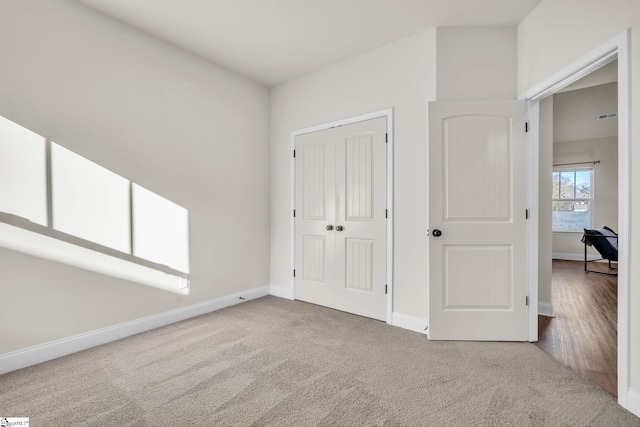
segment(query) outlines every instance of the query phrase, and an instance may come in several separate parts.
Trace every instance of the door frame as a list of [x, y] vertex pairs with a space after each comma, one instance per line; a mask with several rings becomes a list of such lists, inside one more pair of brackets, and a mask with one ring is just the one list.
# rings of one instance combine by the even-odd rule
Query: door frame
[[294, 156], [295, 148], [295, 140], [297, 136], [305, 134], [382, 117], [386, 118], [388, 139], [387, 143], [386, 180], [387, 190], [386, 201], [388, 212], [386, 228], [387, 236], [386, 248], [387, 262], [386, 278], [387, 290], [387, 300], [386, 323], [392, 324], [393, 298], [393, 184], [393, 107], [360, 115], [337, 120], [292, 131], [290, 135], [291, 158], [290, 163], [290, 186], [291, 201], [290, 240], [290, 266], [292, 274], [290, 280], [293, 298], [295, 298], [295, 278], [293, 274], [295, 267], [295, 219], [293, 215], [295, 208], [295, 160]]
[[618, 229], [619, 237], [618, 292], [618, 402], [623, 408], [628, 408], [629, 381], [629, 334], [630, 330], [629, 317], [629, 294], [630, 188], [629, 184], [630, 168], [630, 121], [629, 117], [630, 105], [630, 55], [629, 48], [630, 32], [628, 29], [543, 81], [524, 92], [518, 98], [527, 101], [528, 120], [532, 125], [528, 137], [528, 160], [527, 164], [528, 192], [527, 198], [534, 221], [528, 221], [528, 290], [531, 302], [529, 313], [529, 341], [538, 341], [538, 240], [539, 236], [538, 223], [538, 210], [539, 130], [539, 104], [541, 100], [607, 64], [618, 59]]

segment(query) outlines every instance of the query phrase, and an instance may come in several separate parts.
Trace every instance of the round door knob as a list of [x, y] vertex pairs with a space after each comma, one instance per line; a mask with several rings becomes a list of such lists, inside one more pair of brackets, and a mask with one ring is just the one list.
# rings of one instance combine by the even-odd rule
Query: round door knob
[[442, 233], [439, 229], [435, 229], [432, 231], [432, 235], [435, 237], [438, 237], [442, 235]]
[[326, 230], [330, 231], [333, 230], [333, 225], [327, 225], [326, 228]]
[[338, 231], [342, 231], [344, 229], [343, 226], [339, 225], [337, 227], [336, 225], [336, 230]]

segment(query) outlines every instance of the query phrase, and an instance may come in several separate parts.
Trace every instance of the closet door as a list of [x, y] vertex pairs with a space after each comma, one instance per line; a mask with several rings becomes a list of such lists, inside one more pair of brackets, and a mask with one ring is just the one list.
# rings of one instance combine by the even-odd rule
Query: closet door
[[336, 128], [336, 190], [337, 194], [336, 243], [336, 309], [381, 320], [386, 319], [386, 208], [386, 118], [379, 118]]
[[335, 307], [335, 234], [334, 230], [336, 217], [335, 200], [335, 134], [333, 129], [326, 130], [298, 136], [296, 140], [296, 178], [295, 254], [295, 295], [296, 299], [329, 307]]
[[301, 300], [380, 320], [386, 319], [386, 161], [386, 118], [379, 118], [303, 135], [296, 137], [296, 152], [295, 283], [295, 298]]

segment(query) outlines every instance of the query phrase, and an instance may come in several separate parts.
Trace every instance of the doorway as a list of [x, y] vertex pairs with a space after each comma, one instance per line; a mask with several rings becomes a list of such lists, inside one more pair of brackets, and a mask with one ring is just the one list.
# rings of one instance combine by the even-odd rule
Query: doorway
[[[532, 123], [529, 152], [529, 201], [535, 214], [541, 212], [538, 201], [539, 187], [539, 145], [540, 129], [538, 128], [541, 100], [617, 59], [618, 95], [618, 224], [619, 246], [617, 323], [618, 329], [617, 358], [618, 372], [617, 377], [618, 401], [622, 407], [628, 407], [629, 363], [629, 344], [628, 340], [629, 322], [629, 276], [628, 272], [629, 258], [628, 253], [629, 229], [629, 198], [629, 149], [629, 31], [627, 30], [608, 42], [602, 45], [551, 77], [525, 92], [522, 98], [529, 101], [529, 119]], [[539, 273], [538, 256], [539, 232], [537, 220], [529, 223], [529, 250], [532, 255], [529, 259], [529, 290], [535, 304], [538, 305], [538, 277]], [[531, 341], [535, 341], [538, 336], [538, 313], [541, 309], [530, 311], [529, 325]]]
[[545, 310], [540, 312], [538, 346], [580, 375], [617, 397], [617, 276], [585, 273], [585, 259], [590, 259], [588, 270], [615, 274], [615, 270], [609, 270], [607, 264], [590, 262], [602, 258], [592, 247], [586, 247], [582, 240], [583, 230], [606, 227], [618, 230], [618, 184], [617, 61], [613, 61], [570, 85], [540, 101], [540, 190], [539, 237], [540, 259], [539, 302]]

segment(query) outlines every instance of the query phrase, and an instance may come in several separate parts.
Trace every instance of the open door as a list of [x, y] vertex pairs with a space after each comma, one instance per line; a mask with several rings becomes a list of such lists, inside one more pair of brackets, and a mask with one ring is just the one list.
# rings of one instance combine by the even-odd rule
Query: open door
[[429, 125], [430, 145], [429, 158], [430, 234], [429, 238], [430, 286], [429, 338], [437, 340], [527, 341], [526, 218], [525, 122], [525, 103], [521, 101], [438, 101], [429, 104]]

